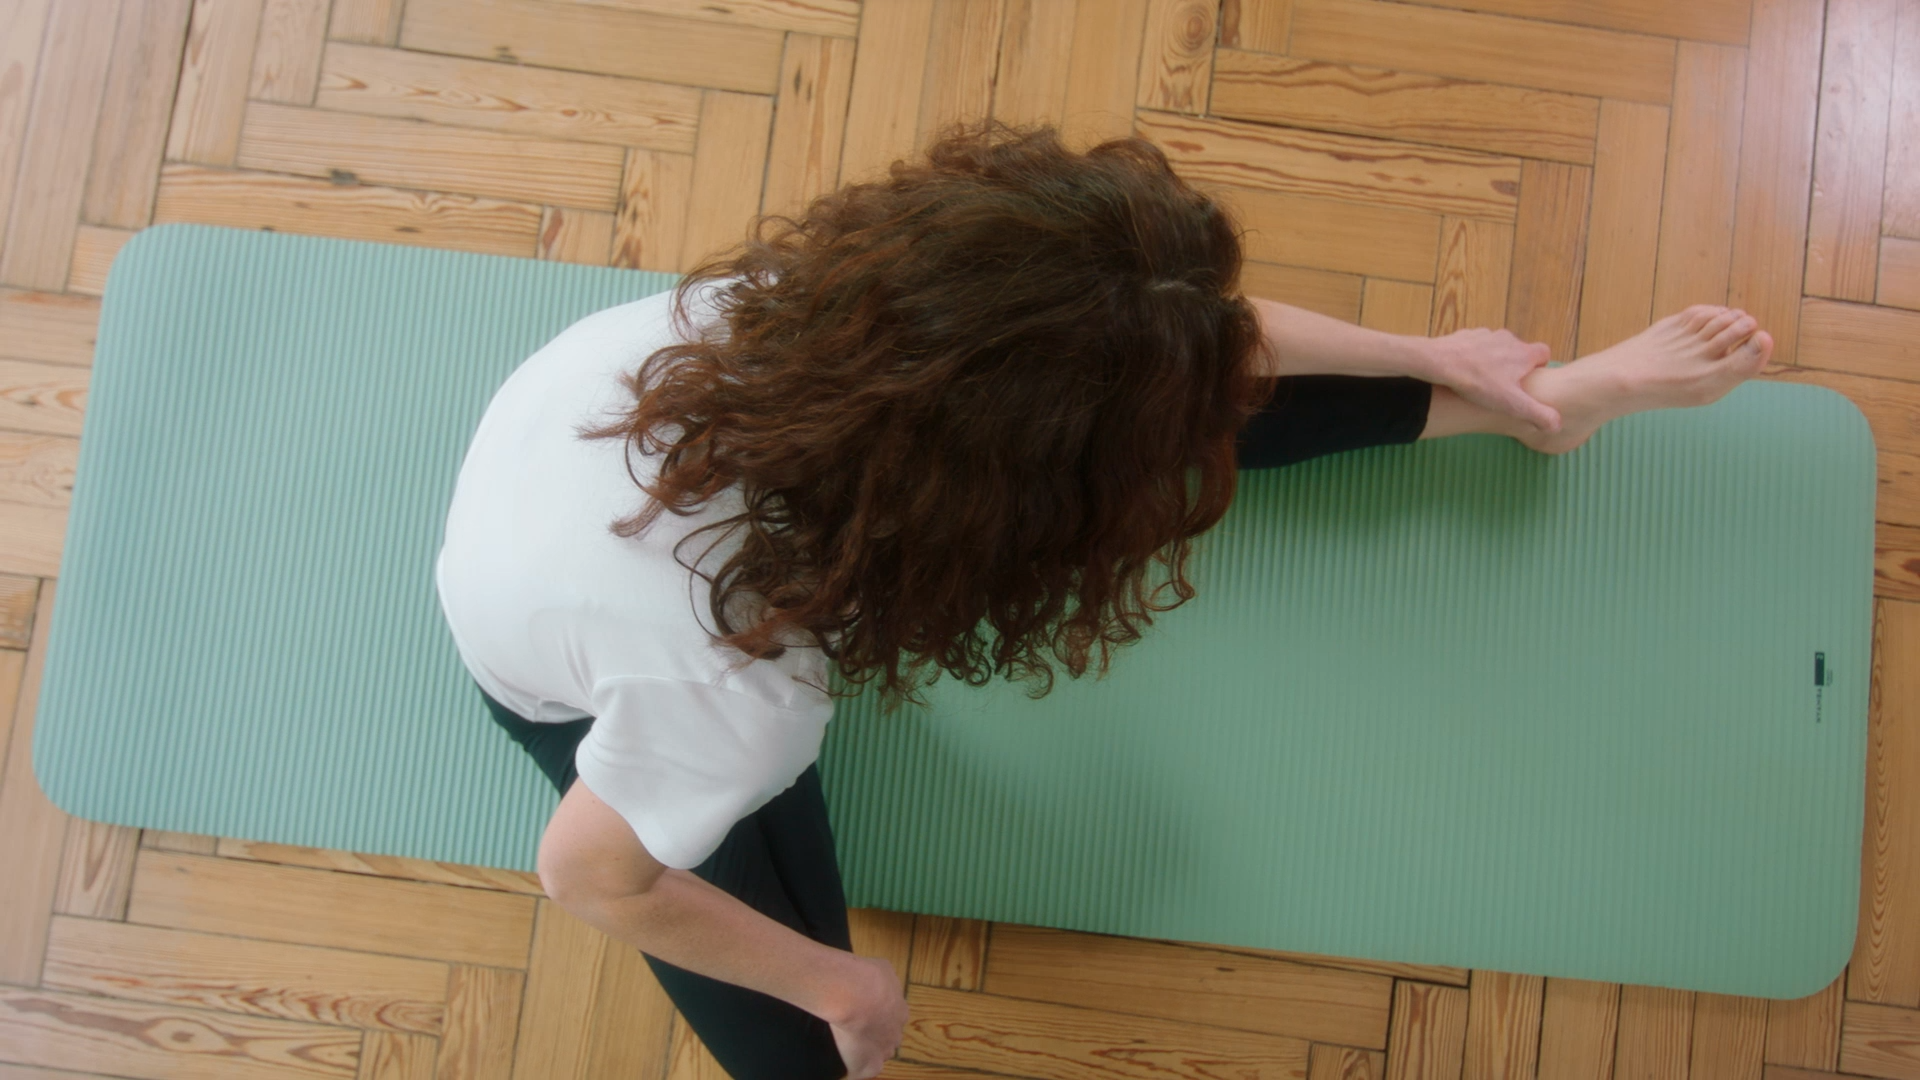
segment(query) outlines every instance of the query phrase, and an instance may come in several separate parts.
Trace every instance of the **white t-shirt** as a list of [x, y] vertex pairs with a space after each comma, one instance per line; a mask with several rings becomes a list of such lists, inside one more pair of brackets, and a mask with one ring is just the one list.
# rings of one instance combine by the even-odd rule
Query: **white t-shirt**
[[[614, 420], [632, 401], [618, 377], [637, 368], [653, 350], [677, 341], [669, 292], [602, 311], [578, 321], [520, 365], [500, 387], [477, 426], [456, 483], [434, 572], [441, 606], [460, 657], [483, 690], [522, 716], [539, 723], [597, 717], [575, 756], [580, 783], [620, 813], [653, 858], [670, 867], [688, 870], [707, 859], [736, 822], [784, 791], [816, 760], [833, 703], [824, 692], [828, 665], [819, 647], [789, 648], [782, 657], [728, 670], [744, 654], [716, 641], [706, 582], [675, 559], [674, 545], [694, 529], [740, 512], [739, 493], [732, 489], [687, 518], [666, 512], [636, 538], [616, 537], [607, 525], [648, 500], [626, 471], [649, 480], [659, 464], [619, 439], [581, 440], [575, 429]], [[717, 529], [688, 541], [683, 556], [711, 573], [735, 548]], [[713, 318], [708, 284], [688, 298], [695, 327]]]

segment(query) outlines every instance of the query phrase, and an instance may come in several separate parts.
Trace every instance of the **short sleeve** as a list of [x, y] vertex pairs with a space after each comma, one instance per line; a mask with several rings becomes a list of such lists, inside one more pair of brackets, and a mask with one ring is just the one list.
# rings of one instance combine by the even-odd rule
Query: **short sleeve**
[[591, 696], [595, 721], [576, 751], [576, 769], [590, 791], [622, 815], [652, 858], [673, 869], [691, 869], [708, 859], [736, 823], [787, 789], [818, 757], [828, 712], [784, 708], [750, 694], [686, 680], [643, 676], [619, 676], [598, 681]]

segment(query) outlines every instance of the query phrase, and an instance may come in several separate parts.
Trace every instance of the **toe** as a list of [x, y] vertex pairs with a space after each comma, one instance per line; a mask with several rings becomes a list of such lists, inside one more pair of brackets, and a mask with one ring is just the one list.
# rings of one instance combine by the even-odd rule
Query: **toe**
[[[1702, 324], [1694, 333], [1698, 338], [1710, 342], [1736, 324], [1743, 314], [1736, 309], [1720, 308], [1713, 317]], [[1725, 349], [1710, 354], [1716, 357], [1724, 354]]]
[[1741, 343], [1749, 338], [1758, 328], [1757, 319], [1743, 313], [1737, 313], [1737, 317], [1730, 323], [1721, 328], [1708, 342], [1708, 352], [1710, 357], [1715, 358], [1723, 357]]
[[1741, 347], [1742, 356], [1751, 366], [1752, 370], [1757, 371], [1770, 359], [1774, 341], [1766, 331], [1762, 330], [1753, 334]]
[[1709, 305], [1693, 305], [1680, 313], [1683, 323], [1690, 332], [1698, 333], [1714, 319], [1730, 309]]

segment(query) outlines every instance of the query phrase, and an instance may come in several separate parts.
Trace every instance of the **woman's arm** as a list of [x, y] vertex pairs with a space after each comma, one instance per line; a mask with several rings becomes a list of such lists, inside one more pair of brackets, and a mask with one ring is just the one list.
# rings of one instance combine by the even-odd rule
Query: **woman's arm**
[[1249, 297], [1259, 316], [1269, 348], [1261, 359], [1263, 376], [1272, 377], [1311, 374], [1341, 374], [1361, 376], [1411, 376], [1434, 382], [1432, 338], [1391, 334], [1356, 326], [1318, 313], [1266, 299]]

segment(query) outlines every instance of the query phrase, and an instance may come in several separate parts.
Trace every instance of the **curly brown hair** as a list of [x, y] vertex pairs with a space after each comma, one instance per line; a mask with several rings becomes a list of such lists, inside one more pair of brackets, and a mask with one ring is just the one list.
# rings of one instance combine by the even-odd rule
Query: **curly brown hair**
[[[1263, 338], [1257, 313], [1239, 292], [1240, 232], [1227, 210], [1177, 177], [1157, 147], [1130, 137], [1071, 152], [1051, 127], [988, 123], [947, 127], [921, 160], [893, 162], [887, 179], [841, 186], [792, 217], [760, 217], [746, 240], [688, 273], [672, 298], [683, 327], [688, 292], [707, 281], [717, 317], [697, 339], [658, 350], [623, 381], [635, 402], [624, 418], [581, 436], [626, 439], [645, 454], [663, 454], [656, 479], [636, 482], [652, 502], [609, 528], [632, 537], [667, 509], [684, 516], [737, 484], [745, 511], [708, 527], [741, 542], [716, 574], [704, 574], [720, 639], [752, 658], [778, 657], [792, 641], [817, 642], [850, 685], [877, 678], [888, 709], [946, 673], [980, 686], [997, 673], [1053, 688], [1052, 658], [1079, 678], [1096, 648], [1103, 675], [1113, 647], [1137, 641], [1152, 618], [1195, 595], [1185, 573], [1190, 541], [1222, 518], [1236, 490], [1235, 435], [1274, 387], [1251, 366]], [[1148, 587], [1154, 565], [1167, 577]]]

